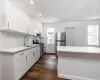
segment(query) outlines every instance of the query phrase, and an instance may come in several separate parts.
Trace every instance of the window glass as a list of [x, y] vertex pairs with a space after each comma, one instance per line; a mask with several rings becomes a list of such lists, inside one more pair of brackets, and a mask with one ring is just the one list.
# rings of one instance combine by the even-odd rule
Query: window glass
[[88, 45], [98, 45], [98, 25], [88, 25]]
[[54, 36], [55, 32], [54, 34], [54, 28], [48, 28], [47, 31], [47, 44], [54, 44]]

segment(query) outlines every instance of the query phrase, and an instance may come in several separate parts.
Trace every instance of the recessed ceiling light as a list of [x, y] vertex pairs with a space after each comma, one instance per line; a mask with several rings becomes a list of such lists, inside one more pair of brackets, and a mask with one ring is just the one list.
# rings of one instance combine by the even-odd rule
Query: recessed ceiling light
[[40, 14], [39, 12], [39, 16], [42, 16], [41, 12]]
[[33, 0], [30, 0], [30, 4], [33, 4], [34, 3]]
[[43, 20], [44, 23], [46, 20]]

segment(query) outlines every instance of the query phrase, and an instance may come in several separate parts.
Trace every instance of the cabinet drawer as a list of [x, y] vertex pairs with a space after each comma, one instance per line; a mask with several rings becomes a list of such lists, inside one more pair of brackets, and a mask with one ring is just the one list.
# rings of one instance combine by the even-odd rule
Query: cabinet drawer
[[19, 52], [14, 55], [14, 59], [19, 59], [25, 56], [25, 52], [23, 51], [21, 52]]
[[32, 48], [25, 51], [26, 56], [27, 55], [29, 55], [29, 54], [34, 52], [34, 48]]

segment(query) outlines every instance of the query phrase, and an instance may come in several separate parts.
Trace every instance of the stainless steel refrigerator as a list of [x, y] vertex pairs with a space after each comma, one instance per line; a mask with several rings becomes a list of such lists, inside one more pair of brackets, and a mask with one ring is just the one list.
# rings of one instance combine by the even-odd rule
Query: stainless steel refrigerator
[[58, 32], [60, 33], [56, 33], [55, 36], [55, 46], [56, 48], [55, 47], [57, 53], [57, 46], [66, 46], [66, 32]]
[[56, 38], [56, 46], [66, 46], [66, 32], [60, 32], [55, 34], [57, 35], [55, 36]]

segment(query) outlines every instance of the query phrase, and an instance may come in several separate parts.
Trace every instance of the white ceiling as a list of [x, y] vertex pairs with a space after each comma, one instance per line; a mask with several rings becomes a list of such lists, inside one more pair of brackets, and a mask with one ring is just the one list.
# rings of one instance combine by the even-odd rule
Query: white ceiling
[[[99, 18], [100, 16], [100, 0], [33, 0], [34, 3], [32, 4], [34, 5], [30, 4], [30, 0], [10, 0], [13, 4], [19, 8], [32, 18], [34, 19], [35, 18], [41, 20], [43, 22], [49, 22], [64, 21], [80, 20], [88, 19], [97, 18]], [[43, 15], [39, 16], [40, 12]]]

